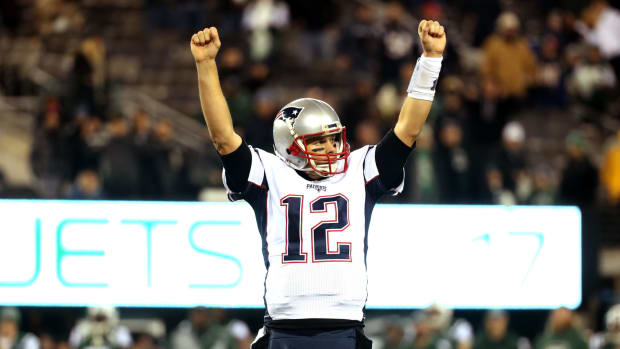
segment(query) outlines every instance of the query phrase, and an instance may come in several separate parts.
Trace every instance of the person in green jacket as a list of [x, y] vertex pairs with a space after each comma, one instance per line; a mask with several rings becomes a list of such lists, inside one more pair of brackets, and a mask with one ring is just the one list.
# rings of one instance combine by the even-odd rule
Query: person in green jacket
[[226, 326], [222, 324], [225, 315], [223, 310], [214, 308], [196, 307], [189, 312], [188, 319], [181, 322], [171, 335], [171, 339], [168, 345], [169, 349], [238, 349], [235, 339], [228, 330]]
[[562, 307], [552, 311], [549, 318], [547, 329], [539, 336], [535, 342], [534, 349], [588, 349], [588, 345], [582, 333], [574, 324], [574, 313], [569, 309]]
[[509, 319], [507, 312], [503, 310], [491, 310], [487, 312], [484, 321], [484, 327], [478, 334], [475, 339], [473, 349], [518, 349], [520, 340], [519, 337], [508, 329]]

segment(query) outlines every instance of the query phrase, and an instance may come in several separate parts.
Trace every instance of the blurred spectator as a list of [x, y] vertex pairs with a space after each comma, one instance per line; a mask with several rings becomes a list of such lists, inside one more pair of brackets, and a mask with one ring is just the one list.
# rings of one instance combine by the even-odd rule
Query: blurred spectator
[[98, 169], [101, 151], [108, 141], [106, 132], [102, 129], [102, 123], [100, 119], [94, 116], [90, 116], [79, 120], [76, 125], [77, 127], [73, 132], [69, 140], [71, 155], [71, 178], [74, 179], [80, 171], [87, 169]]
[[141, 177], [139, 188], [139, 194], [141, 198], [149, 199], [154, 197], [154, 192], [158, 191], [157, 184], [157, 178], [152, 177], [155, 165], [152, 160], [153, 155], [152, 152], [153, 137], [152, 126], [152, 118], [145, 110], [138, 110], [133, 117], [133, 127], [131, 131], [131, 136], [138, 160], [138, 165]]
[[158, 349], [162, 348], [158, 343], [156, 339], [151, 335], [147, 333], [139, 333], [134, 337], [136, 338], [134, 343], [131, 347], [131, 349]]
[[248, 125], [246, 139], [247, 143], [254, 147], [262, 149], [269, 152], [273, 152], [273, 138], [272, 133], [273, 121], [278, 110], [274, 94], [270, 91], [264, 89], [258, 92], [255, 97], [253, 109], [254, 113], [248, 121]]
[[255, 61], [263, 61], [271, 55], [275, 45], [273, 36], [270, 29], [274, 29], [281, 30], [288, 26], [289, 20], [289, 9], [288, 4], [282, 1], [274, 0], [253, 0], [245, 8], [243, 13], [242, 24], [243, 28], [250, 32], [249, 44], [250, 46], [250, 57]]
[[524, 127], [518, 121], [513, 121], [505, 125], [502, 134], [502, 146], [496, 156], [495, 162], [501, 172], [503, 182], [506, 188], [514, 192], [516, 188], [516, 182], [518, 173], [525, 168], [525, 153], [524, 144], [526, 136]]
[[257, 93], [257, 91], [265, 86], [269, 78], [272, 73], [272, 71], [269, 65], [265, 63], [254, 63], [250, 65], [248, 74], [247, 79], [244, 84], [248, 89], [251, 93]]
[[218, 55], [219, 60], [218, 61], [219, 65], [218, 66], [219, 75], [222, 80], [224, 80], [230, 77], [241, 78], [246, 61], [245, 60], [245, 54], [241, 47], [235, 46], [230, 47], [222, 48], [222, 50]]
[[324, 0], [319, 2], [291, 1], [288, 2], [291, 8], [293, 28], [301, 30], [297, 35], [298, 39], [292, 36], [286, 37], [294, 41], [291, 46], [294, 50], [295, 59], [304, 66], [311, 66], [319, 62], [331, 62], [335, 59], [341, 34], [338, 27], [338, 21], [342, 18], [341, 8], [347, 5], [337, 0]]
[[198, 151], [188, 151], [185, 156], [184, 166], [182, 170], [181, 178], [185, 177], [186, 193], [190, 194], [192, 200], [196, 200], [198, 194], [202, 189], [210, 187], [220, 187], [222, 184], [222, 166], [219, 154], [217, 152], [209, 135], [209, 130], [205, 129], [203, 133], [203, 138], [202, 145]]
[[174, 187], [177, 182], [177, 176], [178, 170], [181, 164], [179, 158], [181, 156], [173, 142], [173, 131], [172, 124], [167, 120], [159, 120], [155, 126], [151, 141], [148, 146], [147, 161], [142, 163], [143, 167], [139, 168], [140, 182], [141, 188], [146, 197], [158, 200], [162, 200], [171, 199], [174, 194]]
[[529, 168], [522, 168], [524, 169], [517, 170], [515, 176], [515, 188], [513, 192], [514, 195], [518, 204], [527, 204], [529, 201], [534, 191], [534, 180], [532, 176]]
[[103, 38], [99, 37], [90, 37], [83, 40], [80, 47], [74, 58], [71, 81], [72, 87], [71, 98], [71, 103], [74, 107], [76, 112], [97, 113], [101, 113], [104, 104], [106, 77], [106, 50]]
[[479, 47], [484, 41], [493, 31], [496, 23], [496, 19], [499, 15], [501, 11], [501, 5], [499, 0], [477, 0], [475, 1], [461, 1], [457, 2], [463, 11], [463, 13], [474, 18], [474, 30], [473, 45]]
[[112, 349], [129, 348], [132, 344], [132, 339], [129, 330], [125, 327], [119, 325], [119, 315], [117, 310], [112, 307], [91, 307], [87, 309], [87, 316], [79, 321], [72, 330], [69, 339], [69, 343], [73, 349], [82, 348]]
[[610, 202], [615, 205], [620, 204], [620, 130], [618, 130], [611, 143], [607, 148], [604, 154], [603, 162], [601, 168], [601, 181], [606, 192], [607, 197]]
[[33, 138], [34, 142], [30, 156], [31, 167], [39, 182], [39, 190], [42, 196], [46, 198], [57, 198], [60, 192], [61, 186], [69, 176], [68, 170], [69, 168], [67, 147], [68, 145], [61, 127], [61, 117], [58, 110], [48, 109], [43, 115], [43, 119], [40, 126], [37, 127]]
[[439, 202], [439, 180], [436, 175], [434, 149], [434, 139], [433, 130], [429, 125], [425, 125], [422, 131], [416, 140], [416, 150], [415, 155], [410, 158], [406, 172], [410, 177], [405, 182], [406, 187], [405, 192], [410, 202], [425, 204], [435, 203]]
[[534, 345], [534, 349], [548, 349], [560, 347], [570, 349], [588, 349], [588, 346], [584, 339], [583, 335], [579, 331], [574, 325], [574, 316], [572, 311], [566, 308], [558, 308], [551, 312], [546, 330], [537, 339]]
[[81, 200], [99, 200], [105, 198], [98, 175], [95, 171], [91, 170], [85, 170], [79, 173], [73, 186], [70, 193], [70, 199]]
[[610, 61], [615, 72], [616, 79], [620, 81], [620, 40], [616, 33], [620, 32], [620, 11], [610, 6], [606, 1], [603, 0], [599, 1], [593, 1], [582, 11], [582, 21], [575, 23], [575, 29], [582, 34], [586, 41], [599, 49], [605, 59]]
[[[40, 349], [72, 349], [66, 341], [59, 340], [50, 334], [48, 333], [44, 333], [40, 335]], [[64, 333], [61, 337], [65, 337]]]
[[240, 320], [232, 320], [227, 326], [230, 333], [236, 342], [236, 347], [240, 349], [250, 349], [252, 343], [254, 339], [254, 337], [246, 323]]
[[473, 344], [473, 330], [470, 323], [463, 319], [453, 319], [453, 310], [435, 303], [424, 310], [429, 318], [432, 329], [441, 338], [448, 340], [451, 344], [453, 348], [460, 349], [471, 349]]
[[400, 322], [398, 318], [388, 318], [383, 335], [381, 339], [382, 344], [381, 349], [406, 349], [410, 347], [405, 338], [405, 333], [403, 327]]
[[469, 111], [470, 118], [471, 141], [476, 147], [485, 162], [491, 157], [491, 150], [499, 144], [504, 126], [506, 122], [508, 112], [506, 103], [500, 97], [500, 90], [497, 82], [493, 79], [489, 78], [482, 81], [480, 87], [474, 84], [471, 86], [466, 86], [464, 94], [466, 106]]
[[366, 75], [360, 75], [355, 81], [353, 88], [353, 95], [342, 104], [342, 112], [339, 114], [342, 120], [343, 125], [347, 127], [347, 136], [352, 144], [359, 144], [355, 138], [357, 134], [356, 128], [360, 122], [370, 117], [369, 112], [371, 108], [372, 98], [375, 92], [373, 82], [371, 77]]
[[545, 38], [553, 38], [558, 44], [560, 50], [564, 48], [567, 43], [568, 39], [566, 33], [566, 28], [564, 22], [564, 15], [561, 11], [557, 9], [553, 9], [548, 13], [545, 23]]
[[436, 21], [440, 21], [444, 19], [444, 7], [442, 6], [442, 2], [435, 0], [424, 0], [418, 9], [421, 18], [431, 19]]
[[373, 145], [378, 143], [381, 139], [380, 128], [376, 121], [369, 119], [364, 119], [358, 126], [356, 130], [356, 134], [354, 138], [356, 139], [356, 148], [361, 147], [365, 145]]
[[484, 320], [484, 329], [481, 330], [476, 337], [474, 344], [473, 349], [526, 349], [528, 346], [519, 345], [519, 338], [508, 329], [509, 320], [508, 315], [504, 310], [491, 310], [486, 313]]
[[454, 348], [453, 344], [439, 333], [433, 325], [431, 317], [424, 311], [419, 311], [414, 314], [414, 319], [413, 319], [415, 331], [415, 336], [409, 348], [416, 349], [450, 349]]
[[587, 145], [585, 137], [581, 131], [573, 131], [566, 137], [566, 144], [568, 159], [566, 166], [563, 171], [559, 191], [559, 202], [562, 204], [568, 204], [577, 205], [582, 208], [589, 207], [594, 203], [598, 181], [598, 171], [589, 158], [587, 152]]
[[406, 13], [402, 5], [396, 1], [389, 1], [384, 8], [384, 21], [382, 31], [381, 43], [382, 59], [382, 68], [381, 75], [382, 79], [389, 81], [393, 81], [397, 79], [399, 75], [399, 68], [404, 61], [412, 59], [415, 52], [414, 47], [418, 41], [417, 32], [405, 24], [404, 16]]
[[104, 147], [101, 153], [99, 171], [103, 184], [103, 188], [110, 199], [135, 199], [139, 192], [140, 178], [140, 171], [138, 157], [136, 149], [128, 135], [128, 127], [125, 119], [117, 116], [108, 123], [108, 127], [110, 135], [109, 143]]
[[436, 149], [436, 160], [435, 164], [436, 174], [439, 181], [440, 198], [442, 203], [465, 203], [471, 201], [473, 192], [474, 170], [472, 167], [472, 159], [469, 151], [463, 143], [463, 132], [460, 124], [452, 120], [445, 120], [439, 130], [439, 143]]
[[245, 66], [246, 62], [245, 55], [241, 47], [233, 46], [232, 47], [224, 48], [219, 55], [218, 66], [220, 73], [220, 79], [222, 82], [222, 89], [232, 116], [235, 127], [245, 127], [252, 110], [252, 99], [249, 93], [245, 89]]
[[40, 335], [40, 348], [43, 349], [56, 349], [57, 344], [55, 340], [51, 335], [47, 333], [44, 333]]
[[245, 128], [252, 112], [252, 97], [245, 89], [240, 78], [231, 76], [223, 80], [222, 85], [222, 89], [226, 98], [235, 127]]
[[212, 187], [220, 187], [222, 184], [222, 167], [220, 158], [211, 140], [208, 130], [205, 128], [201, 147], [197, 151], [189, 150], [184, 154], [183, 166], [180, 171], [179, 177], [180, 179], [179, 190], [186, 199], [191, 200], [196, 200], [200, 191], [205, 188]]
[[617, 304], [609, 308], [609, 309], [605, 315], [605, 331], [594, 335], [590, 338], [589, 343], [590, 349], [616, 349], [620, 344], [620, 305]]
[[402, 98], [401, 91], [397, 89], [398, 81], [395, 83], [386, 83], [382, 85], [377, 93], [375, 98], [377, 110], [378, 110], [381, 116], [382, 120], [385, 120], [385, 124], [391, 124], [393, 120], [397, 120], [402, 103]]
[[587, 56], [581, 63], [577, 64], [569, 77], [568, 86], [570, 92], [583, 102], [597, 110], [604, 111], [612, 97], [612, 90], [616, 84], [616, 80], [612, 68], [602, 57], [598, 48], [592, 46], [587, 49]]
[[140, 109], [135, 114], [133, 118], [133, 126], [131, 130], [131, 135], [136, 146], [141, 146], [145, 145], [150, 141], [151, 135], [151, 126], [152, 120], [150, 115], [144, 110]]
[[206, 22], [212, 23], [212, 18], [209, 17], [211, 8], [209, 8], [207, 1], [195, 0], [182, 0], [184, 1], [170, 2], [176, 6], [170, 6], [168, 15], [174, 28], [179, 32], [184, 34], [184, 36], [190, 36], [195, 32], [196, 28], [202, 28]]
[[[463, 81], [457, 76], [447, 76], [443, 79], [441, 88], [442, 96], [442, 107], [436, 117], [436, 124], [438, 128], [441, 128], [444, 120], [448, 120], [457, 121], [463, 127], [469, 127], [469, 117], [467, 108], [464, 108], [463, 103], [463, 98], [462, 94], [464, 89]], [[469, 131], [464, 133], [469, 136]], [[468, 139], [463, 141], [467, 144]]]
[[170, 349], [209, 349], [213, 348], [232, 349], [237, 349], [237, 343], [226, 327], [222, 326], [218, 321], [215, 309], [208, 309], [203, 307], [199, 307], [191, 310], [189, 314], [189, 318], [180, 323], [175, 331], [171, 334], [170, 345]]
[[527, 204], [534, 191], [534, 180], [531, 173], [529, 168], [524, 168], [516, 172], [515, 179], [515, 186], [514, 195], [518, 204]]
[[372, 59], [379, 56], [379, 47], [381, 30], [376, 21], [376, 13], [370, 5], [365, 3], [358, 3], [353, 13], [354, 15], [351, 20], [346, 23], [342, 23], [341, 29], [343, 33], [339, 44], [341, 53], [345, 55], [347, 60], [351, 60], [353, 71], [365, 73], [374, 71], [376, 62]]
[[34, 10], [36, 19], [36, 23], [40, 34], [44, 36], [52, 34], [60, 34], [66, 32], [79, 32], [83, 27], [85, 20], [80, 8], [79, 4], [71, 1], [57, 0], [36, 0], [34, 3]]
[[560, 41], [554, 36], [548, 35], [544, 37], [539, 56], [539, 60], [536, 78], [536, 92], [537, 104], [546, 107], [561, 107], [565, 105], [565, 93], [563, 77], [564, 77], [563, 70], [560, 59]]
[[497, 33], [490, 36], [485, 42], [483, 48], [484, 58], [481, 65], [481, 70], [483, 79], [493, 79], [498, 82], [501, 97], [504, 98], [521, 100], [526, 96], [528, 88], [535, 82], [536, 64], [534, 55], [525, 39], [520, 34], [520, 23], [518, 17], [513, 12], [504, 12], [498, 17], [497, 24]]
[[28, 333], [24, 333], [20, 331], [21, 314], [17, 308], [10, 307], [0, 308], [0, 349], [40, 349], [40, 343], [38, 338], [32, 334]]
[[486, 178], [486, 191], [483, 195], [482, 199], [484, 203], [502, 205], [515, 205], [517, 202], [515, 196], [511, 190], [507, 189], [504, 183], [502, 173], [497, 167], [489, 166], [487, 169], [485, 174]]
[[527, 199], [527, 204], [536, 205], [553, 205], [556, 200], [556, 194], [552, 184], [552, 177], [551, 170], [548, 166], [542, 165], [535, 168], [534, 173], [534, 188], [528, 200]]

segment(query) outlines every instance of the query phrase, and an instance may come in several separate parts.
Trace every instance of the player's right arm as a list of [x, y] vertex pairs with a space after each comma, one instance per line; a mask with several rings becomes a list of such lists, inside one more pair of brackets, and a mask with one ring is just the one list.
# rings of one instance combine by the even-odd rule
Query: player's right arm
[[190, 44], [191, 51], [194, 57], [197, 70], [200, 100], [204, 118], [207, 124], [210, 136], [221, 158], [225, 169], [227, 186], [231, 191], [240, 193], [245, 191], [248, 185], [248, 178], [252, 162], [252, 156], [248, 146], [242, 146], [243, 142], [240, 136], [234, 131], [232, 119], [220, 85], [215, 58], [221, 45], [218, 33], [216, 28], [210, 27], [198, 32], [192, 36]]
[[224, 155], [229, 154], [238, 149], [242, 143], [241, 137], [234, 131], [232, 119], [224, 96], [220, 85], [215, 58], [221, 45], [218, 33], [216, 27], [210, 27], [198, 32], [192, 36], [190, 44], [191, 49], [195, 62], [197, 71], [201, 106], [204, 118], [207, 124], [211, 138], [219, 154]]

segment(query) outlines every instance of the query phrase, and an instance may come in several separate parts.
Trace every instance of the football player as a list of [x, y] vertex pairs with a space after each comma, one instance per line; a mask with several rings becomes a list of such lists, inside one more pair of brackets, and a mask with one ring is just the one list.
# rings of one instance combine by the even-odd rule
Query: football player
[[245, 200], [253, 207], [262, 241], [262, 250], [267, 271], [265, 283], [265, 321], [252, 348], [295, 349], [338, 348], [342, 349], [369, 348], [371, 344], [362, 331], [367, 290], [366, 259], [368, 229], [373, 206], [382, 195], [400, 193], [404, 183], [404, 165], [425, 122], [433, 100], [446, 42], [445, 28], [435, 21], [422, 20], [417, 30], [425, 53], [417, 61], [397, 123], [377, 145], [368, 145], [351, 152], [346, 136], [346, 130], [333, 108], [325, 102], [309, 98], [301, 98], [287, 104], [274, 116], [273, 133], [275, 155], [248, 145], [234, 130], [231, 116], [220, 86], [215, 59], [221, 44], [217, 29], [211, 26], [191, 36], [190, 46], [197, 68], [201, 106], [211, 137], [224, 165], [223, 179], [231, 200]]

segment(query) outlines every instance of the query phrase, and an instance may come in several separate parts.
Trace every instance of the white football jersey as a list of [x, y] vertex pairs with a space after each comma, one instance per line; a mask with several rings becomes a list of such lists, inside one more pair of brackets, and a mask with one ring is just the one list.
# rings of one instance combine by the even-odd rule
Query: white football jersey
[[396, 194], [402, 190], [404, 179], [397, 188], [385, 188], [380, 180], [375, 160], [375, 146], [366, 146], [350, 153], [347, 171], [321, 180], [307, 180], [273, 154], [250, 147], [252, 158], [248, 189], [242, 193], [231, 192], [224, 180], [231, 200], [244, 199], [253, 207], [262, 241], [263, 254], [267, 270], [265, 285], [265, 300], [267, 316], [274, 320], [303, 319], [341, 319], [361, 321], [367, 297], [366, 253], [368, 228], [373, 207], [379, 197], [390, 192]]

